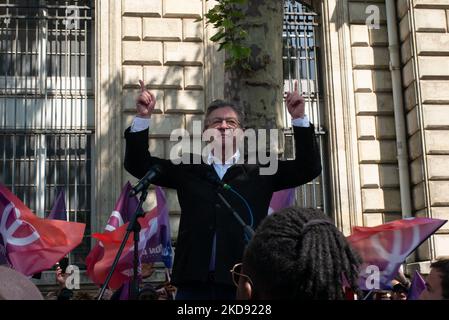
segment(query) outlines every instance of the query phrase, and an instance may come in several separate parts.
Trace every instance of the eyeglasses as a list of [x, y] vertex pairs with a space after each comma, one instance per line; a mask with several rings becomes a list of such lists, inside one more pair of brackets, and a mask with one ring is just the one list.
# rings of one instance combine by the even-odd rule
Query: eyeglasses
[[240, 122], [235, 118], [213, 118], [209, 120], [208, 123], [210, 127], [215, 128], [219, 126], [225, 121], [228, 126], [229, 127], [234, 129], [239, 127], [240, 126]]
[[249, 276], [244, 274], [241, 272], [243, 264], [244, 263], [238, 263], [237, 265], [236, 263], [230, 271], [232, 275], [232, 279], [234, 284], [238, 287], [239, 285], [240, 276], [246, 278], [251, 285], [252, 286], [254, 287], [252, 282]]

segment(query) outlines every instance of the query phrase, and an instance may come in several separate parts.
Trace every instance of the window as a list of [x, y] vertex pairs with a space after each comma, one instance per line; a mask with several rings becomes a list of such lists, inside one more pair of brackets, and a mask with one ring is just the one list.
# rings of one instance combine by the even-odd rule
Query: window
[[[305, 207], [316, 207], [328, 212], [326, 186], [325, 145], [326, 130], [323, 126], [324, 116], [323, 102], [320, 91], [320, 82], [321, 76], [319, 60], [319, 51], [318, 14], [311, 11], [306, 7], [293, 0], [285, 0], [284, 5], [283, 42], [283, 61], [284, 91], [293, 91], [294, 81], [298, 81], [298, 89], [306, 100], [306, 113], [315, 127], [321, 154], [323, 171], [322, 175], [313, 181], [297, 189], [297, 205]], [[284, 131], [285, 143], [285, 158], [291, 158], [294, 154], [293, 134], [290, 128]], [[285, 112], [284, 116], [286, 129], [291, 127], [290, 117], [284, 107]]]
[[[90, 223], [92, 211], [92, 170], [93, 138], [95, 119], [94, 115], [93, 60], [93, 1], [21, 0], [5, 0], [0, 5], [0, 180], [39, 216], [46, 217], [50, 212], [58, 192], [63, 189], [66, 195], [66, 206], [69, 220], [87, 223], [86, 234], [90, 234]], [[85, 238], [83, 245], [74, 250], [70, 258], [72, 263], [82, 266], [90, 246], [90, 239]]]

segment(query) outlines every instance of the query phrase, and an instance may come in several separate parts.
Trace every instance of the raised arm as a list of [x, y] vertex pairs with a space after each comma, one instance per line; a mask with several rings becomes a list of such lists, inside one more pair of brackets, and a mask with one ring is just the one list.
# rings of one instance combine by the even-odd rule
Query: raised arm
[[150, 154], [148, 136], [151, 116], [156, 106], [156, 100], [154, 94], [147, 90], [142, 80], [140, 80], [141, 92], [136, 101], [136, 115], [131, 126], [125, 130], [125, 137], [126, 143], [124, 165], [125, 169], [131, 174], [137, 178], [142, 178], [152, 165], [159, 164], [162, 168], [162, 174], [154, 182], [154, 184], [170, 188], [177, 188], [177, 172], [178, 166], [174, 165], [171, 161], [154, 157]]
[[295, 143], [295, 160], [280, 161], [277, 172], [273, 175], [272, 180], [273, 191], [285, 189], [305, 184], [320, 175], [322, 169], [319, 151], [317, 144], [313, 125], [309, 121], [307, 115], [305, 115], [305, 98], [298, 93], [298, 82], [296, 81], [294, 87], [294, 91], [287, 93], [286, 100], [287, 108], [292, 118], [292, 122], [293, 126]]

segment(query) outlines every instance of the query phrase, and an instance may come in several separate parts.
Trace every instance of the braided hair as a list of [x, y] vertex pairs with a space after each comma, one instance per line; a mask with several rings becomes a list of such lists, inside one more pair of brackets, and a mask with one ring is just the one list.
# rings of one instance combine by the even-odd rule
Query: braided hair
[[313, 299], [326, 300], [345, 300], [344, 281], [358, 294], [357, 285], [358, 271], [361, 261], [359, 257], [352, 249], [343, 235], [322, 211], [316, 209], [294, 208], [287, 208], [269, 216], [259, 225], [255, 235], [246, 248], [243, 260], [243, 270], [253, 281], [253, 293], [255, 298], [262, 293], [276, 299], [294, 299], [309, 300]]

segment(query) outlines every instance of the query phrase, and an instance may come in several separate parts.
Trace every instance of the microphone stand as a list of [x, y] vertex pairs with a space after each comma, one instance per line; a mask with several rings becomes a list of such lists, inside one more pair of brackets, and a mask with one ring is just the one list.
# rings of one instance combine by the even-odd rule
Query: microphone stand
[[[217, 194], [220, 199], [225, 206], [231, 213], [241, 226], [243, 227], [244, 233], [246, 235], [245, 240], [247, 244], [254, 235], [255, 233], [253, 229], [248, 225], [247, 225], [237, 212], [235, 211], [229, 203], [223, 196], [220, 191], [220, 189], [217, 189]], [[226, 189], [226, 186], [222, 188]]]
[[143, 204], [145, 201], [148, 194], [148, 187], [150, 183], [148, 181], [148, 185], [142, 189], [141, 194], [138, 205], [128, 225], [126, 232], [107, 277], [102, 287], [99, 295], [98, 300], [101, 300], [116, 268], [122, 253], [130, 235], [133, 231], [134, 250], [133, 265], [133, 277], [132, 282], [130, 288], [129, 296], [130, 300], [136, 300], [138, 296], [139, 291], [138, 278], [138, 270], [139, 258], [138, 247], [140, 239], [140, 233], [141, 227], [138, 221], [138, 218], [146, 216], [142, 209]]

